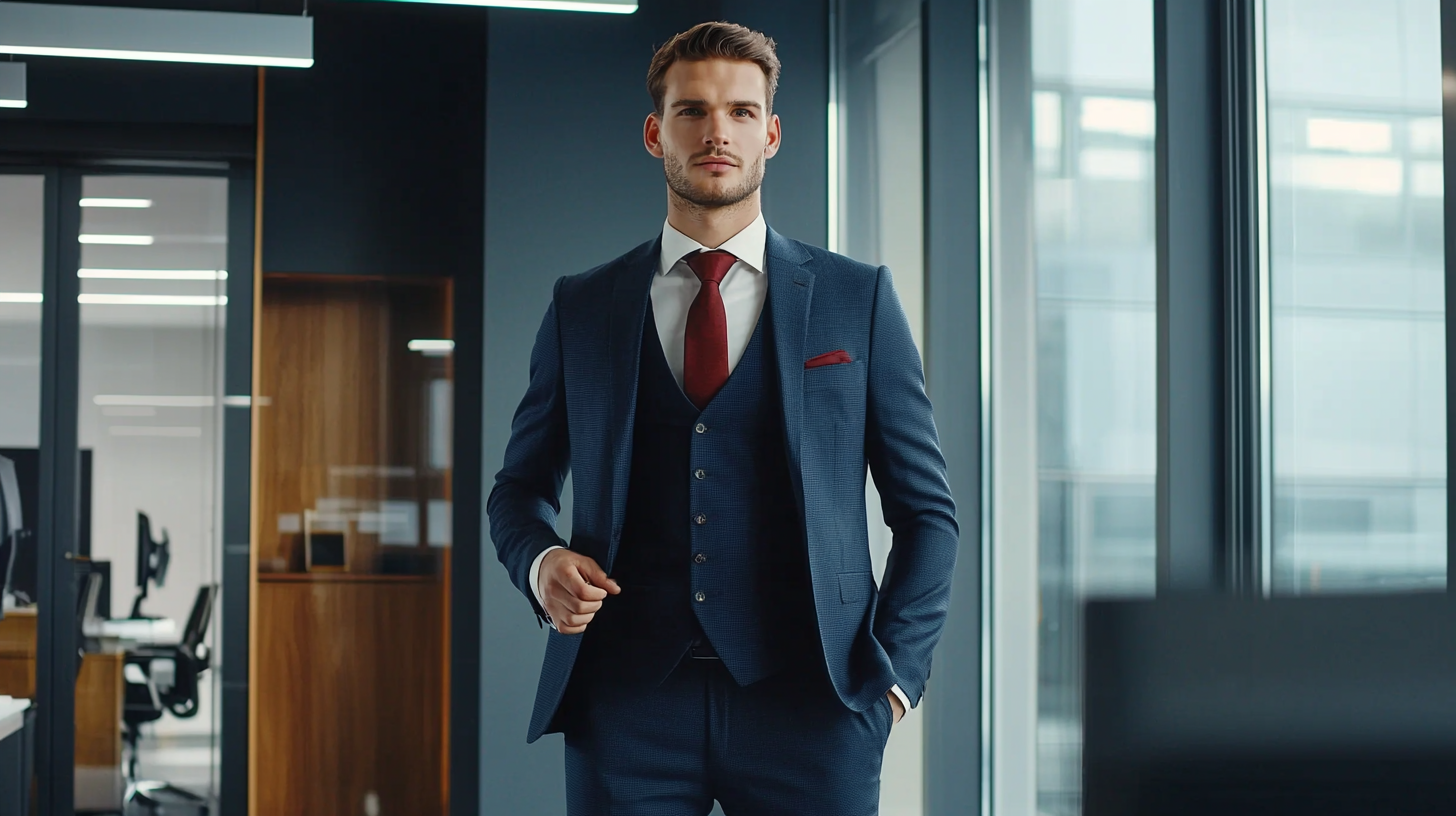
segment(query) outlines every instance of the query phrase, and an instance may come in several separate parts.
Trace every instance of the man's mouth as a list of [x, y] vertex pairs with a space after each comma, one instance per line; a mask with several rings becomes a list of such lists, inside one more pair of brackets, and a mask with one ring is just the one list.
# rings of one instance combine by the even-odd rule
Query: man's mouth
[[697, 166], [716, 172], [724, 172], [737, 166], [732, 161], [723, 157], [713, 157], [698, 161]]

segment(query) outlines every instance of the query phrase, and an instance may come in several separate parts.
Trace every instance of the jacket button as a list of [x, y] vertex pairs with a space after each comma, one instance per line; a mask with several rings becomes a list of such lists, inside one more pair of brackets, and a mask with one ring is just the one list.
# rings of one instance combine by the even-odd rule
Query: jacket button
[[698, 564], [703, 564], [708, 560], [707, 556], [703, 553], [697, 553], [694, 558], [694, 562]]
[[707, 475], [706, 471], [700, 468], [694, 471], [694, 475], [696, 479], [701, 480], [705, 479]]
[[701, 423], [697, 423], [694, 429], [696, 433], [701, 434], [705, 434], [708, 429], [706, 425], [700, 422]]
[[702, 513], [698, 513], [694, 518], [694, 522], [698, 525], [705, 525], [707, 522], [707, 516]]
[[704, 592], [698, 591], [695, 596], [695, 600], [698, 602], [705, 602], [706, 596]]

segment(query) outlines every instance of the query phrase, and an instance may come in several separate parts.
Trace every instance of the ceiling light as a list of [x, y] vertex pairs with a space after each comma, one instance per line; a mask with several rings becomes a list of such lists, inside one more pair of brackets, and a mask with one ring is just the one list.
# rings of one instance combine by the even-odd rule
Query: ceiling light
[[137, 280], [226, 280], [229, 274], [224, 270], [163, 270], [82, 268], [78, 272], [78, 277], [93, 279]]
[[307, 16], [141, 8], [83, 6], [62, 4], [0, 2], [0, 53], [277, 67], [310, 67], [313, 63], [313, 19]]
[[27, 103], [26, 63], [18, 62], [5, 62], [0, 64], [0, 108], [26, 108]]
[[43, 302], [43, 298], [42, 293], [14, 292], [0, 292], [0, 303], [18, 303], [37, 304]]
[[151, 246], [154, 242], [154, 236], [148, 235], [119, 235], [97, 234], [81, 234], [78, 239], [80, 244], [113, 245], [140, 246]]
[[93, 397], [93, 403], [98, 406], [110, 406], [184, 408], [211, 407], [216, 403], [213, 396], [173, 395], [102, 395]]
[[108, 208], [141, 209], [151, 208], [153, 204], [152, 199], [128, 198], [111, 198], [90, 197], [81, 199], [80, 206], [84, 208]]
[[594, 12], [600, 13], [631, 14], [638, 10], [637, 0], [395, 0], [399, 2], [416, 2], [437, 4], [526, 9], [531, 10]]
[[454, 341], [449, 339], [416, 339], [408, 342], [409, 350], [422, 353], [426, 356], [444, 356], [450, 354], [454, 347]]
[[127, 305], [150, 306], [226, 306], [227, 296], [194, 296], [111, 294], [91, 293], [78, 295], [78, 302], [84, 305]]

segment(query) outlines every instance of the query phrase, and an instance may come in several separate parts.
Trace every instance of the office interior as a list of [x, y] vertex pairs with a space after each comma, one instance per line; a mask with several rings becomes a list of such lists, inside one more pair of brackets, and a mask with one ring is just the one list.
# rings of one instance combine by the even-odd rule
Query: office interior
[[[588, 269], [657, 233], [664, 215], [660, 171], [639, 146], [647, 63], [658, 43], [704, 19], [734, 20], [772, 35], [785, 68], [775, 103], [786, 137], [764, 183], [764, 215], [779, 233], [890, 268], [923, 358], [963, 537], [951, 604], [926, 697], [890, 735], [879, 811], [888, 816], [1003, 814], [1446, 812], [1456, 737], [1447, 478], [1451, 426], [1444, 145], [1453, 137], [1441, 78], [1456, 71], [1456, 8], [1442, 0], [608, 0], [585, 12], [354, 0], [117, 0], [104, 10], [233, 12], [310, 20], [308, 68], [19, 54], [26, 107], [0, 109], [0, 564], [9, 573], [0, 636], [0, 813], [557, 814], [564, 812], [561, 736], [523, 743], [546, 636], [495, 560], [481, 510], [525, 385], [531, 345], [556, 278]], [[871, 480], [866, 486], [877, 578], [892, 544]], [[570, 539], [570, 481], [559, 532]]]

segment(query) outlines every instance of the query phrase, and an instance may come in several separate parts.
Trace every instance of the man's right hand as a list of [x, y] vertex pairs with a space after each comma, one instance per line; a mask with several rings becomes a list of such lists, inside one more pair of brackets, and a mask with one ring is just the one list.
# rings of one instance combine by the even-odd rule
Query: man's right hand
[[545, 610], [558, 631], [563, 634], [571, 635], [583, 633], [607, 596], [620, 594], [621, 587], [608, 576], [593, 559], [567, 549], [554, 549], [542, 559], [538, 580], [538, 588]]

